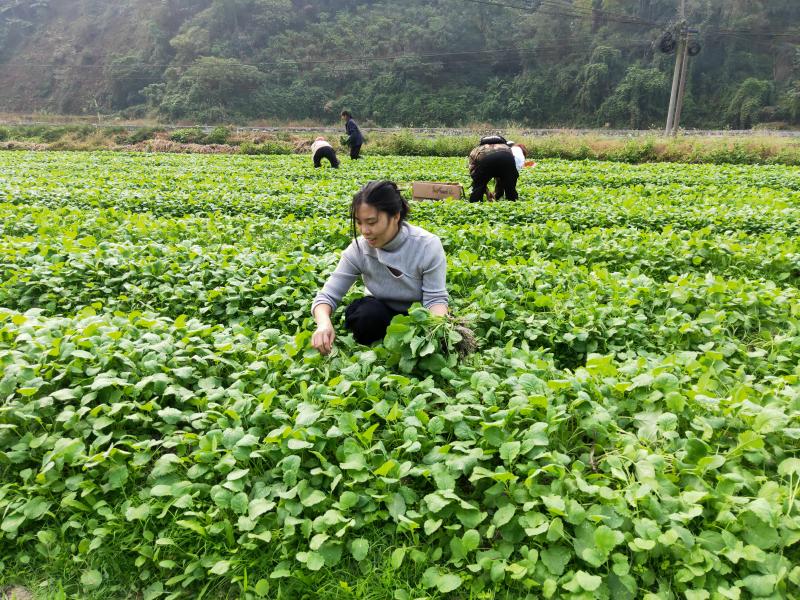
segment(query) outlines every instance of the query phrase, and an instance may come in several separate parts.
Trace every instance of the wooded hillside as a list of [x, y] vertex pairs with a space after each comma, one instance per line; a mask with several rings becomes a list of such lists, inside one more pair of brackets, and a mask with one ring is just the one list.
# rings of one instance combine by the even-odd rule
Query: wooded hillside
[[[677, 35], [677, 0], [408, 0], [397, 2], [363, 0], [70, 0], [4, 0], [0, 5], [0, 109], [7, 111], [45, 111], [70, 114], [119, 112], [128, 117], [155, 116], [165, 120], [238, 121], [257, 119], [332, 121], [345, 106], [362, 121], [382, 125], [455, 125], [473, 122], [514, 123], [529, 126], [604, 126], [642, 128], [662, 125], [665, 118], [675, 56], [659, 49], [666, 31]], [[760, 122], [800, 123], [800, 3], [795, 0], [687, 0], [687, 20], [701, 49], [691, 62], [682, 125], [707, 128], [748, 128]]]

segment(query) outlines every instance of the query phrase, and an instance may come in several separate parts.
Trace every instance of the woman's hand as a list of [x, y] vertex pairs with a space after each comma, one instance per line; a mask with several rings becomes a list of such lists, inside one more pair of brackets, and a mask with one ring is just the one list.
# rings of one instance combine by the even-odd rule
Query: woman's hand
[[335, 332], [330, 318], [331, 314], [331, 307], [325, 304], [320, 304], [314, 310], [314, 316], [317, 324], [317, 328], [312, 336], [311, 344], [313, 348], [317, 349], [321, 354], [326, 355], [330, 353], [335, 339]]
[[436, 304], [431, 306], [429, 310], [435, 316], [445, 317], [448, 313], [448, 305], [444, 304]]
[[312, 337], [312, 347], [318, 350], [321, 354], [326, 355], [330, 353], [335, 339], [335, 332], [332, 324], [329, 322], [318, 325]]

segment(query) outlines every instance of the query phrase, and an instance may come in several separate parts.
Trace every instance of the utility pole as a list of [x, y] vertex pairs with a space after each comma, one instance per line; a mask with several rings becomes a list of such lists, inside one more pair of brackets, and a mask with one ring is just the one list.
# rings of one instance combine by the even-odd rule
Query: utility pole
[[681, 76], [678, 93], [674, 117], [673, 118], [672, 131], [671, 133], [674, 137], [678, 132], [682, 109], [684, 98], [689, 63], [688, 62], [689, 40], [688, 34], [682, 33], [683, 47], [683, 52]]
[[678, 102], [678, 96], [682, 79], [685, 81], [685, 71], [687, 64], [687, 50], [688, 46], [686, 30], [687, 31], [685, 16], [685, 4], [686, 0], [681, 0], [680, 7], [680, 34], [676, 55], [676, 60], [671, 91], [670, 102], [668, 112], [667, 122], [665, 130], [665, 136], [673, 135], [677, 130], [676, 110]]

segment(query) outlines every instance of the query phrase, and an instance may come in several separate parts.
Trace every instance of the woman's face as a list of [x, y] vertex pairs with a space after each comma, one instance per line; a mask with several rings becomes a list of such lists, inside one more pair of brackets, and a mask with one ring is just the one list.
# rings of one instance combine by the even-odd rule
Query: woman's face
[[399, 228], [400, 214], [391, 216], [366, 203], [362, 202], [357, 208], [355, 214], [355, 221], [360, 233], [371, 247], [377, 248], [381, 248], [393, 239], [397, 233]]

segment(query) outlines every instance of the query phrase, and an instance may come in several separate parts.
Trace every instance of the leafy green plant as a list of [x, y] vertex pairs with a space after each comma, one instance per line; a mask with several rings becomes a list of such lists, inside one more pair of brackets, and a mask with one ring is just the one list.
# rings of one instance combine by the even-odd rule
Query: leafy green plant
[[203, 143], [210, 144], [226, 144], [230, 135], [230, 130], [226, 127], [219, 126], [214, 128], [211, 132], [206, 135]]
[[201, 128], [187, 128], [185, 129], [178, 129], [172, 132], [168, 138], [172, 141], [182, 143], [188, 143], [201, 144], [205, 143], [206, 135]]
[[261, 143], [243, 142], [239, 147], [239, 153], [247, 155], [288, 155], [292, 153], [292, 146], [286, 142], [276, 141], [268, 141]]
[[117, 135], [116, 138], [117, 143], [124, 144], [135, 144], [152, 139], [154, 138], [155, 134], [164, 131], [163, 128], [155, 127], [140, 127], [129, 133]]
[[411, 307], [408, 315], [399, 315], [394, 317], [387, 330], [384, 345], [390, 353], [389, 365], [396, 365], [402, 372], [411, 373], [416, 368], [425, 371], [439, 373], [446, 369], [451, 369], [459, 358], [463, 358], [475, 350], [476, 346], [474, 335], [461, 321], [448, 316], [442, 317], [434, 316], [426, 309], [416, 304]]

